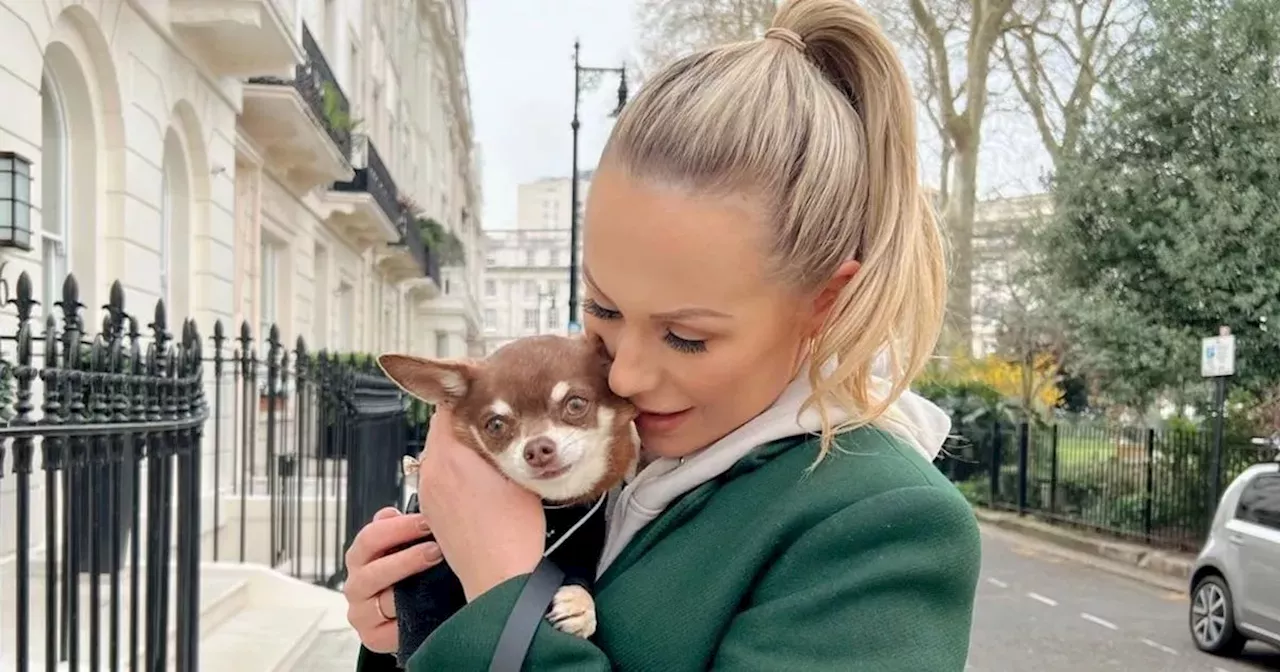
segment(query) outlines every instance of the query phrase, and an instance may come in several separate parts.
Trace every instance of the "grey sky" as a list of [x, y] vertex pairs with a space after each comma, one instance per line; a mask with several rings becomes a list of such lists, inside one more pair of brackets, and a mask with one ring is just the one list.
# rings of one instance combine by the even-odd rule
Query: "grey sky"
[[[575, 37], [582, 39], [582, 63], [592, 66], [615, 67], [628, 57], [635, 39], [630, 0], [471, 0], [466, 58], [477, 139], [483, 150], [484, 228], [503, 228], [514, 225], [516, 185], [542, 177], [569, 175], [571, 167], [571, 129], [573, 94], [572, 50]], [[593, 168], [613, 123], [608, 114], [616, 104], [617, 80], [605, 78], [594, 93], [582, 96], [579, 167]]]
[[[466, 55], [476, 137], [482, 148], [485, 228], [505, 228], [514, 225], [517, 184], [543, 177], [568, 175], [571, 167], [571, 130], [573, 87], [572, 50], [575, 37], [582, 39], [582, 61], [587, 66], [615, 67], [633, 53], [637, 39], [632, 0], [471, 0]], [[1016, 111], [1000, 112], [998, 99], [984, 126], [980, 196], [1006, 196], [1041, 190], [1038, 181], [1048, 162], [1028, 118]], [[584, 169], [594, 167], [613, 121], [607, 116], [616, 103], [616, 78], [603, 78], [596, 91], [583, 96], [579, 166]], [[924, 120], [921, 134], [923, 178], [929, 184], [937, 183], [936, 144], [932, 130]]]

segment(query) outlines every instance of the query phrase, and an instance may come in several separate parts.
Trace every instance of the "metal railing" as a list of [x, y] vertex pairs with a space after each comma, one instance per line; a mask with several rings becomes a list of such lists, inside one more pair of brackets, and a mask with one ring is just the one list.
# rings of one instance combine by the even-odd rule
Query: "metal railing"
[[333, 190], [343, 192], [365, 192], [371, 195], [382, 211], [391, 222], [400, 226], [403, 209], [398, 201], [398, 187], [382, 160], [371, 138], [365, 136], [362, 141], [365, 155], [365, 167], [356, 168], [352, 180], [333, 183]]
[[[1191, 429], [1158, 429], [1086, 423], [1032, 424], [997, 422], [957, 424], [961, 432], [948, 441], [938, 465], [971, 501], [981, 505], [1013, 511], [1154, 546], [1185, 551], [1197, 551], [1207, 534], [1216, 505], [1211, 484], [1215, 458], [1212, 431]], [[1220, 472], [1224, 486], [1250, 465], [1270, 459], [1274, 450], [1245, 441], [1226, 441], [1221, 452]]]
[[409, 404], [367, 357], [309, 352], [302, 340], [286, 350], [275, 326], [261, 343], [245, 323], [233, 339], [218, 321], [204, 338], [193, 320], [183, 320], [177, 334], [169, 333], [165, 304], [157, 301], [149, 324], [126, 311], [122, 286], [113, 283], [99, 333], [86, 331], [76, 278], [67, 276], [59, 303], [39, 319], [30, 275], [20, 275], [13, 297], [1, 297], [17, 316], [13, 334], [0, 339], [0, 486], [0, 522], [0, 669], [198, 669], [203, 560], [262, 564], [333, 589], [345, 579], [344, 554], [356, 531], [380, 508], [401, 503], [400, 456], [422, 445], [426, 419], [424, 409]]
[[268, 84], [294, 87], [305, 101], [316, 119], [339, 149], [343, 157], [350, 159], [352, 154], [351, 106], [317, 42], [305, 23], [302, 27], [302, 47], [307, 59], [297, 66], [292, 80], [285, 80], [275, 77], [254, 77], [247, 81], [252, 84]]

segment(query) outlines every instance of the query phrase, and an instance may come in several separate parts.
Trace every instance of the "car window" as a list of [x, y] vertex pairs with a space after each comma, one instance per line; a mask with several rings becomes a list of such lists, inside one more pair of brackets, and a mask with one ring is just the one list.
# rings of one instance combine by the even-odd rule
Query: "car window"
[[1236, 513], [1237, 518], [1249, 522], [1280, 530], [1280, 473], [1265, 473], [1257, 476], [1249, 483], [1241, 494]]

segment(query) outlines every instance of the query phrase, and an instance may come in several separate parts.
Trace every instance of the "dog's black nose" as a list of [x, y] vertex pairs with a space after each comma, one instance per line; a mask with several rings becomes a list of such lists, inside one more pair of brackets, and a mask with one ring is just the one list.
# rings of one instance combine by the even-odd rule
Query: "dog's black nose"
[[556, 446], [554, 441], [546, 437], [538, 437], [528, 441], [525, 445], [524, 450], [524, 458], [529, 465], [536, 468], [543, 468], [551, 464], [555, 460]]

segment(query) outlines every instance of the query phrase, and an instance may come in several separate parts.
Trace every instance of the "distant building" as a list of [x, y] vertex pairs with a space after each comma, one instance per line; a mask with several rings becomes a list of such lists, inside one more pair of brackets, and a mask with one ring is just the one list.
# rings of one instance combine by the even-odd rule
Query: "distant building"
[[1020, 249], [1019, 235], [1052, 212], [1052, 200], [1049, 194], [1035, 194], [1021, 197], [988, 200], [977, 204], [974, 226], [971, 305], [973, 313], [972, 326], [972, 349], [974, 357], [982, 357], [995, 352], [1001, 324], [999, 317], [1013, 297], [1013, 271], [1018, 268]]
[[[566, 177], [541, 179], [518, 186], [516, 228], [525, 230], [552, 229], [569, 229], [571, 205], [571, 181]], [[579, 176], [579, 222], [582, 215], [585, 200], [592, 176], [594, 171], [580, 171]]]
[[[484, 341], [487, 353], [518, 337], [542, 333], [565, 334], [567, 330], [569, 292], [571, 181], [564, 177], [542, 179], [518, 186], [517, 219], [515, 229], [486, 231], [485, 279], [482, 294]], [[593, 172], [585, 171], [579, 174], [579, 223]]]

